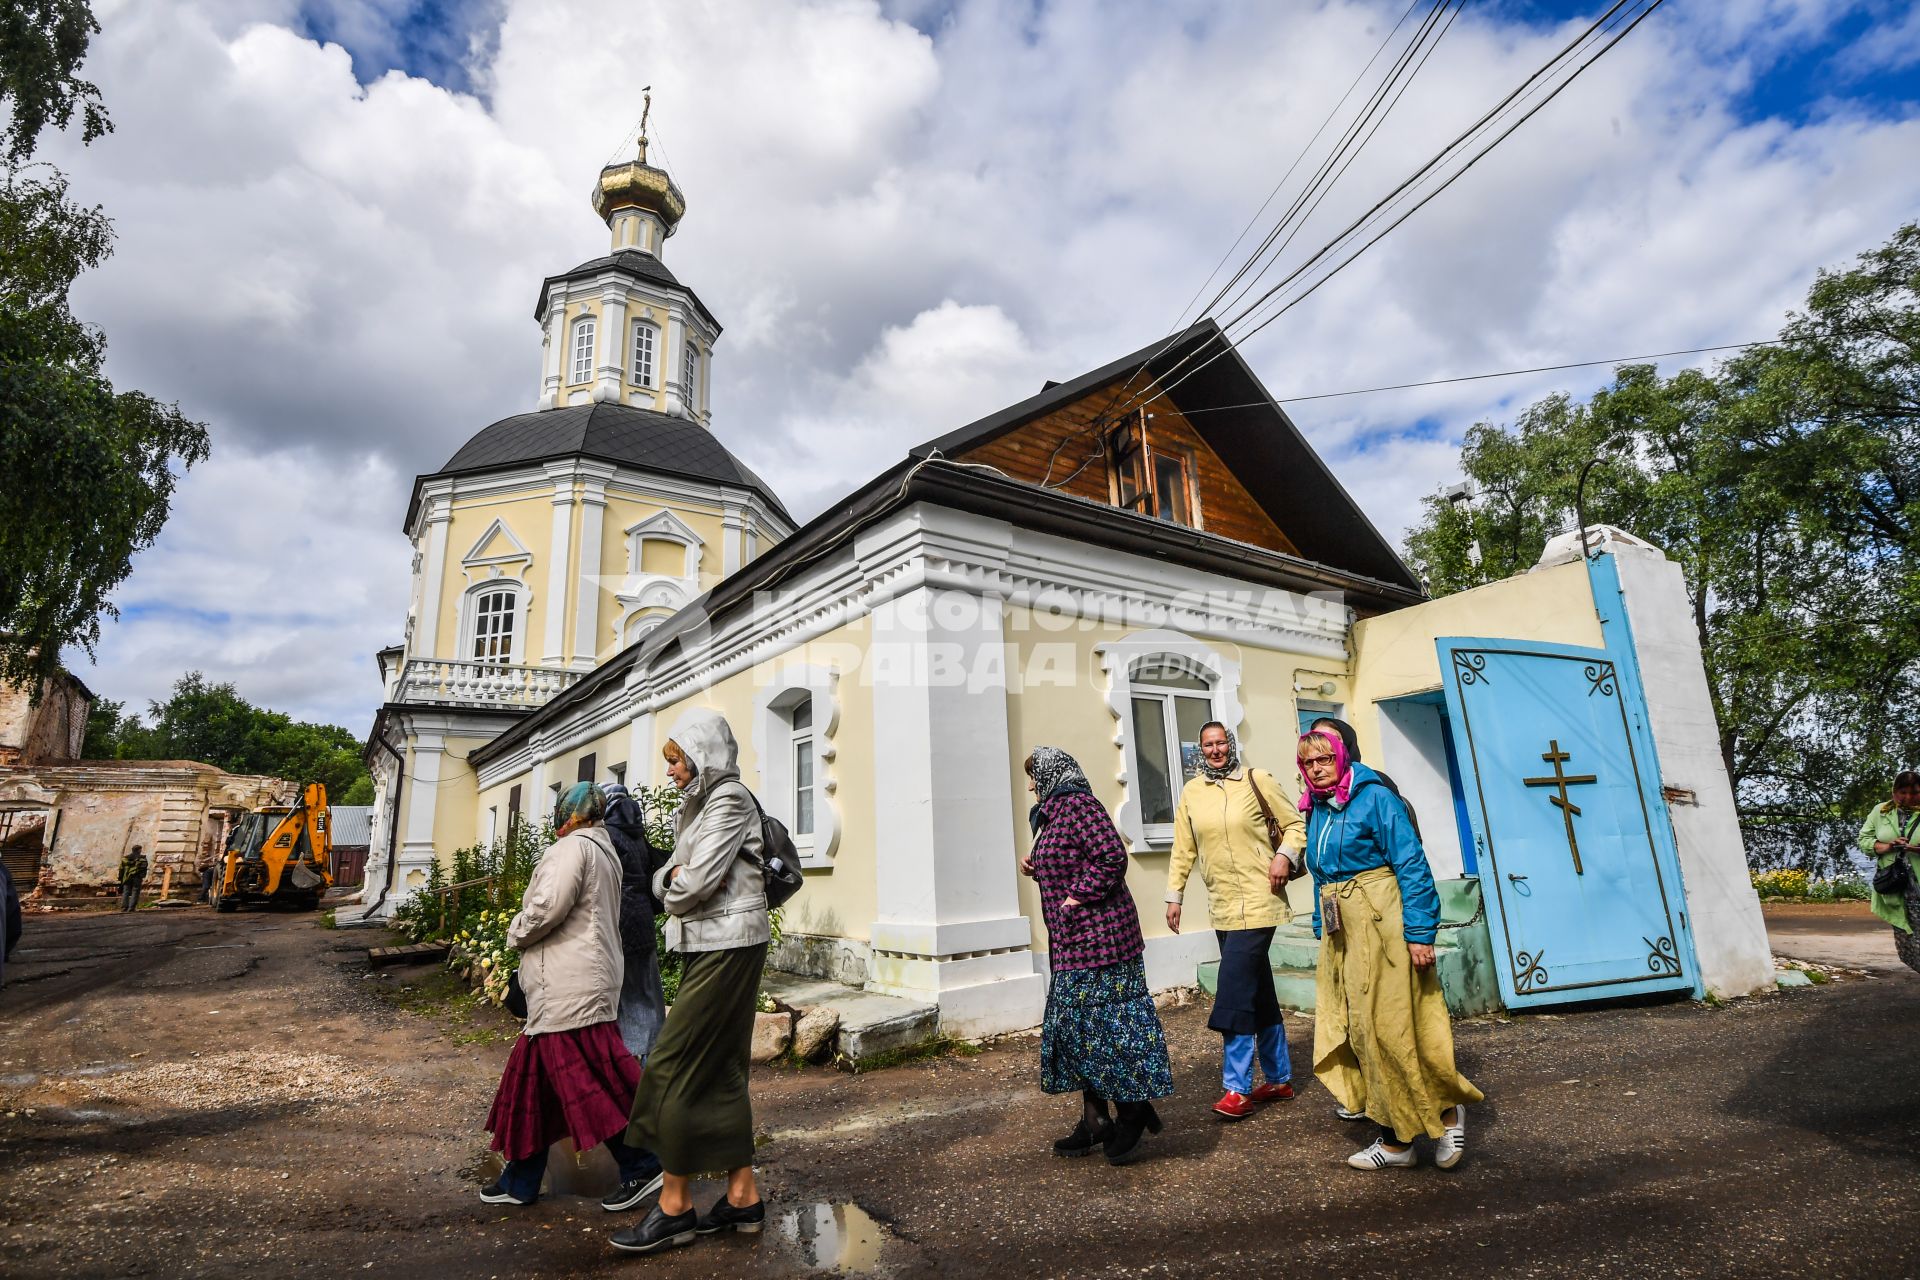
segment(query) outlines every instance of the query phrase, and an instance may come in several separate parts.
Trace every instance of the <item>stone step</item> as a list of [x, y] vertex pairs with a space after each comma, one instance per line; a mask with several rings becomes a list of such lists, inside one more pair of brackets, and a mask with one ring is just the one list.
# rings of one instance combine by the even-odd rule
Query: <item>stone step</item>
[[812, 977], [767, 970], [763, 977], [763, 990], [780, 1004], [796, 1010], [823, 1006], [833, 1009], [839, 1015], [836, 1049], [856, 1066], [892, 1052], [913, 1048], [939, 1039], [939, 1011], [937, 1006]]
[[[1276, 969], [1273, 973], [1276, 995], [1282, 1008], [1298, 1012], [1312, 1012], [1315, 1006], [1315, 974], [1310, 970], [1288, 969]], [[1197, 985], [1209, 996], [1216, 994], [1218, 985], [1218, 961], [1204, 963], [1197, 968]]]

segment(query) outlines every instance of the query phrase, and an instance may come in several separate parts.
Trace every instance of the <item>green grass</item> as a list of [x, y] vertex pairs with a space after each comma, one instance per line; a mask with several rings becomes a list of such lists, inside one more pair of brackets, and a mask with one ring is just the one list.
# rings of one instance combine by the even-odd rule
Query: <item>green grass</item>
[[863, 1074], [933, 1058], [950, 1056], [969, 1058], [977, 1056], [984, 1051], [980, 1046], [963, 1040], [940, 1037], [928, 1041], [876, 1054], [856, 1062], [845, 1062], [856, 1074]]
[[337, 929], [335, 909], [329, 909], [320, 914], [317, 921], [320, 928], [327, 929]]
[[480, 993], [471, 989], [463, 979], [445, 969], [436, 970], [394, 988], [376, 988], [376, 997], [398, 1010], [434, 1021], [452, 1042], [459, 1045], [487, 1045], [510, 1042], [519, 1035], [518, 1024], [497, 1009]]

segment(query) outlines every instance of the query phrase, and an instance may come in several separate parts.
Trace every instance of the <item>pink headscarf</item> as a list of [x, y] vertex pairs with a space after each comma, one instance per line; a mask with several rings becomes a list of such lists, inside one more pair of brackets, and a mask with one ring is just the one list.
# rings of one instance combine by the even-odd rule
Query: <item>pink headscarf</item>
[[1318, 738], [1329, 746], [1338, 771], [1336, 783], [1331, 788], [1318, 788], [1309, 779], [1304, 769], [1298, 770], [1303, 785], [1298, 807], [1302, 813], [1310, 813], [1316, 799], [1329, 799], [1337, 809], [1346, 805], [1349, 800], [1353, 782], [1351, 763], [1343, 739], [1336, 733], [1325, 730], [1313, 730], [1301, 735], [1300, 741], [1303, 745], [1310, 738]]

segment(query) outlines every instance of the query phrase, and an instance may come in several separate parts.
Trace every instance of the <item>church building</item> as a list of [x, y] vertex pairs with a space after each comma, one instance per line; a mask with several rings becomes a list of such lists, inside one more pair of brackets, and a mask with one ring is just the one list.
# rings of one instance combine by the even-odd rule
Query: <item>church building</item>
[[[414, 489], [404, 526], [416, 554], [403, 642], [380, 655], [385, 697], [367, 751], [378, 785], [364, 911], [381, 917], [426, 883], [429, 865], [546, 815], [575, 780], [661, 782], [661, 747], [691, 708], [720, 710], [740, 740], [742, 777], [793, 832], [806, 869], [772, 964], [933, 1005], [946, 1035], [984, 1035], [1038, 1024], [1048, 976], [1036, 889], [1017, 869], [1029, 839], [1023, 758], [1039, 743], [1073, 752], [1127, 839], [1153, 987], [1206, 985], [1218, 950], [1210, 931], [1169, 932], [1162, 917], [1175, 797], [1196, 768], [1198, 727], [1216, 718], [1236, 730], [1245, 758], [1292, 782], [1295, 738], [1315, 715], [1342, 715], [1415, 807], [1443, 898], [1442, 977], [1455, 1010], [1470, 1012], [1667, 991], [1740, 995], [1771, 982], [1771, 964], [1677, 565], [1617, 529], [1567, 536], [1528, 574], [1434, 601], [1210, 320], [918, 445], [804, 526], [722, 442], [720, 322], [662, 260], [687, 203], [641, 139], [639, 157], [601, 171], [592, 202], [612, 235], [608, 254], [543, 281], [534, 310], [544, 344], [536, 409], [488, 425]], [[1297, 924], [1274, 943], [1276, 981], [1289, 1004], [1311, 1003], [1311, 940]], [[1198, 881], [1188, 889], [1188, 919], [1206, 918]]]

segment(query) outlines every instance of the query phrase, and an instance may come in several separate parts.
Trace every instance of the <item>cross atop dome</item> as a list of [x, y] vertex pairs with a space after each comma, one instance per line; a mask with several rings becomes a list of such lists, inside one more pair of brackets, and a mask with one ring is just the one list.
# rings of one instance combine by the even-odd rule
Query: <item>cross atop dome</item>
[[672, 235], [686, 210], [685, 196], [665, 171], [647, 162], [648, 137], [646, 132], [651, 102], [650, 85], [645, 91], [635, 160], [606, 165], [602, 170], [592, 193], [593, 208], [611, 229], [613, 254], [633, 248], [659, 258], [666, 238]]

